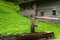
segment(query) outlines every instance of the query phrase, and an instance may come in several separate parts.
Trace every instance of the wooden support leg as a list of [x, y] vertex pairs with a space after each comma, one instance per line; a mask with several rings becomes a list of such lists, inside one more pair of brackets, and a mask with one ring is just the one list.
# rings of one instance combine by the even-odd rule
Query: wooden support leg
[[31, 33], [34, 33], [35, 31], [34, 27], [31, 27]]

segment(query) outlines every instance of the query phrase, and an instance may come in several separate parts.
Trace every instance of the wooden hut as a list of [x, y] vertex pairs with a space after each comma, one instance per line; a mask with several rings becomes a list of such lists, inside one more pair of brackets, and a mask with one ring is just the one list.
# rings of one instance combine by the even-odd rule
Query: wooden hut
[[24, 1], [19, 3], [21, 15], [22, 14], [26, 16], [34, 15], [40, 17], [52, 17], [57, 18], [55, 17], [60, 17], [60, 1], [58, 0], [26, 0]]

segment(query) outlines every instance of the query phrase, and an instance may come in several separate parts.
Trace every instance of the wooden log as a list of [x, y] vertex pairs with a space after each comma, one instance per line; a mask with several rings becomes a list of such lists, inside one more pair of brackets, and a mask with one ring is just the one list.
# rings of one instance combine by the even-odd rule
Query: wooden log
[[54, 32], [48, 32], [50, 33], [44, 32], [37, 32], [35, 33], [29, 33], [23, 34], [19, 34], [7, 35], [1, 35], [0, 38], [2, 40], [35, 40], [45, 38], [49, 39], [47, 38], [51, 37], [50, 38], [54, 37]]

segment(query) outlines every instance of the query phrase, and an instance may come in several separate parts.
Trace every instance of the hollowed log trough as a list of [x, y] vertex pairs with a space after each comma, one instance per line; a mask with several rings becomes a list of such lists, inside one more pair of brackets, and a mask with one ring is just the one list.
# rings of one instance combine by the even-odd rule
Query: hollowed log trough
[[54, 32], [48, 32], [50, 33], [44, 32], [35, 32], [37, 33], [32, 33], [20, 34], [16, 34], [4, 35], [0, 35], [0, 40], [35, 40], [39, 39], [46, 38], [48, 39], [49, 37], [52, 38], [54, 37]]

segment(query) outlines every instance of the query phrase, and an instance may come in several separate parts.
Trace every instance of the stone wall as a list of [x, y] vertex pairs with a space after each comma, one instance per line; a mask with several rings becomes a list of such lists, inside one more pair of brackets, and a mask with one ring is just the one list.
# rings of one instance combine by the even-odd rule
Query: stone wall
[[45, 17], [41, 17], [40, 16], [39, 21], [46, 22], [50, 22], [56, 24], [60, 24], [60, 18], [53, 18]]
[[31, 15], [35, 15], [35, 10], [23, 10], [25, 11], [21, 11], [21, 14], [28, 17]]

